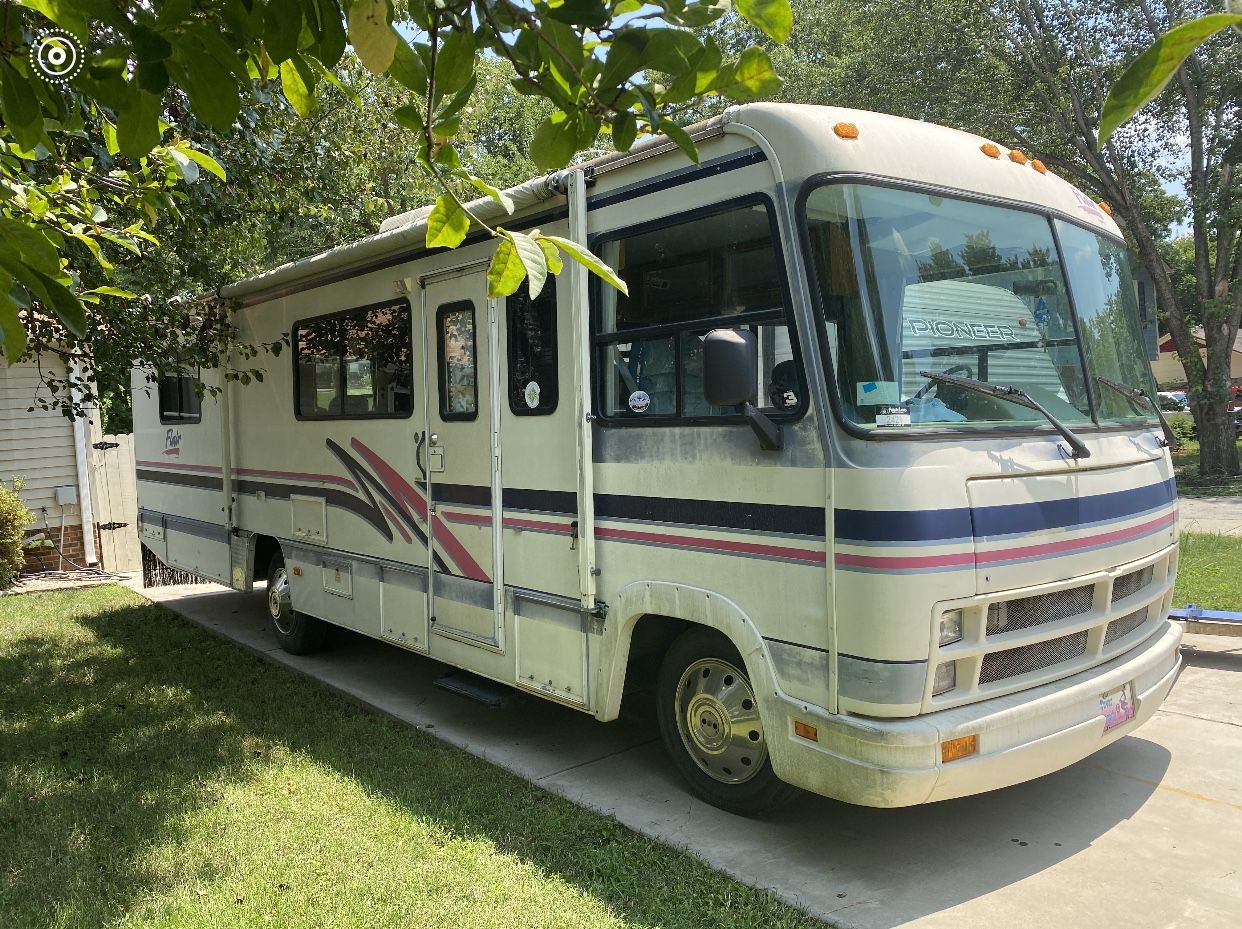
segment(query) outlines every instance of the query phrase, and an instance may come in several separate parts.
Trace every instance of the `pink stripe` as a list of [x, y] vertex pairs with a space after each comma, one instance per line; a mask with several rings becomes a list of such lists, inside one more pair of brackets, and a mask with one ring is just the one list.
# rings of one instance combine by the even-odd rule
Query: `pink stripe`
[[180, 452], [180, 448], [174, 447], [172, 448], [168, 448], [164, 450], [163, 455], [168, 456], [179, 456]]
[[867, 568], [898, 569], [920, 569], [958, 567], [973, 565], [975, 560], [972, 552], [939, 555], [902, 557], [861, 555], [845, 553], [837, 553], [834, 560], [838, 566]]
[[235, 473], [255, 476], [279, 478], [304, 481], [317, 481], [339, 485], [356, 491], [357, 487], [353, 480], [337, 475], [303, 472], [281, 471], [247, 468], [234, 468]]
[[408, 533], [403, 524], [395, 515], [385, 502], [380, 501], [380, 505], [384, 513], [390, 524], [395, 525], [401, 535], [407, 543], [412, 542], [412, 538]]
[[597, 537], [628, 541], [696, 548], [702, 548], [742, 555], [784, 558], [812, 563], [823, 563], [826, 559], [825, 553], [785, 547], [694, 537], [678, 536], [601, 527], [596, 530]]
[[449, 521], [479, 525], [491, 525], [491, 516], [487, 515], [453, 512], [455, 513], [443, 513], [443, 518]]
[[1171, 525], [1176, 519], [1176, 511], [1171, 511], [1163, 516], [1138, 525], [1097, 535], [1065, 541], [1032, 545], [978, 554], [977, 560], [980, 564], [984, 564], [1026, 557], [1036, 557], [1074, 551], [1080, 549], [1124, 540], [1149, 533]]
[[568, 535], [572, 533], [572, 527], [568, 524], [553, 523], [534, 520], [506, 517], [503, 521], [504, 528], [533, 530], [554, 532]]

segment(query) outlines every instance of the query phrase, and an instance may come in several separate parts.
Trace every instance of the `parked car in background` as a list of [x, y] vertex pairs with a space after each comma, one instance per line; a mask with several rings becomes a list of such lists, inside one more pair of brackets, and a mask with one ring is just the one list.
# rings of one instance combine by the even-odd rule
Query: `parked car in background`
[[1177, 391], [1159, 391], [1158, 396], [1161, 410], [1165, 412], [1184, 412], [1189, 410], [1188, 396], [1185, 392]]

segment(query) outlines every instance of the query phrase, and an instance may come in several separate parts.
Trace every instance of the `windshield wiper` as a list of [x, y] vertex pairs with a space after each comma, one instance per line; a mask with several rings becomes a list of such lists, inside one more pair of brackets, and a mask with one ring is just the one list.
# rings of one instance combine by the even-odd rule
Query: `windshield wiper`
[[1158, 405], [1145, 390], [1118, 382], [1096, 374], [1095, 380], [1122, 395], [1137, 412], [1144, 412], [1145, 408], [1149, 408], [1155, 412], [1160, 422], [1165, 439], [1163, 445], [1172, 448], [1180, 448], [1181, 443]]
[[1080, 438], [1061, 422], [1041, 404], [1019, 388], [1006, 385], [995, 385], [974, 379], [955, 376], [920, 370], [919, 375], [933, 381], [946, 383], [1010, 402], [1039, 412], [1068, 443], [1072, 451], [1072, 458], [1083, 459], [1091, 457], [1090, 451]]

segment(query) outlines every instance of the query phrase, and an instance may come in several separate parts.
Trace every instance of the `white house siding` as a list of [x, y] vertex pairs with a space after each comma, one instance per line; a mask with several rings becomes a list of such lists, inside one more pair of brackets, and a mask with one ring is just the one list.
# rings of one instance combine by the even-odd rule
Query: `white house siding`
[[[0, 357], [0, 479], [8, 483], [15, 475], [25, 478], [25, 486], [20, 496], [35, 515], [33, 526], [42, 526], [43, 519], [40, 508], [46, 506], [52, 527], [59, 526], [62, 511], [56, 503], [55, 490], [57, 486], [78, 486], [78, 478], [72, 423], [57, 411], [43, 411], [34, 403], [36, 395], [47, 396], [46, 387], [41, 387], [37, 365], [28, 361], [8, 367]], [[69, 506], [64, 513], [68, 524], [80, 523], [77, 506]], [[34, 412], [26, 412], [34, 404]]]

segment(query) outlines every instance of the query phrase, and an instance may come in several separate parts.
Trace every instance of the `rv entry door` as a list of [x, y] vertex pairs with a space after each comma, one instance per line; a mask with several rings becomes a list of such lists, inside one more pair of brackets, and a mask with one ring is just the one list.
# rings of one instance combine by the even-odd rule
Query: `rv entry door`
[[425, 324], [427, 328], [427, 433], [421, 457], [429, 478], [432, 522], [430, 580], [433, 633], [491, 647], [503, 647], [503, 589], [498, 537], [500, 494], [498, 483], [499, 417], [495, 401], [497, 375], [495, 351], [496, 303], [486, 297], [485, 263], [425, 279]]

